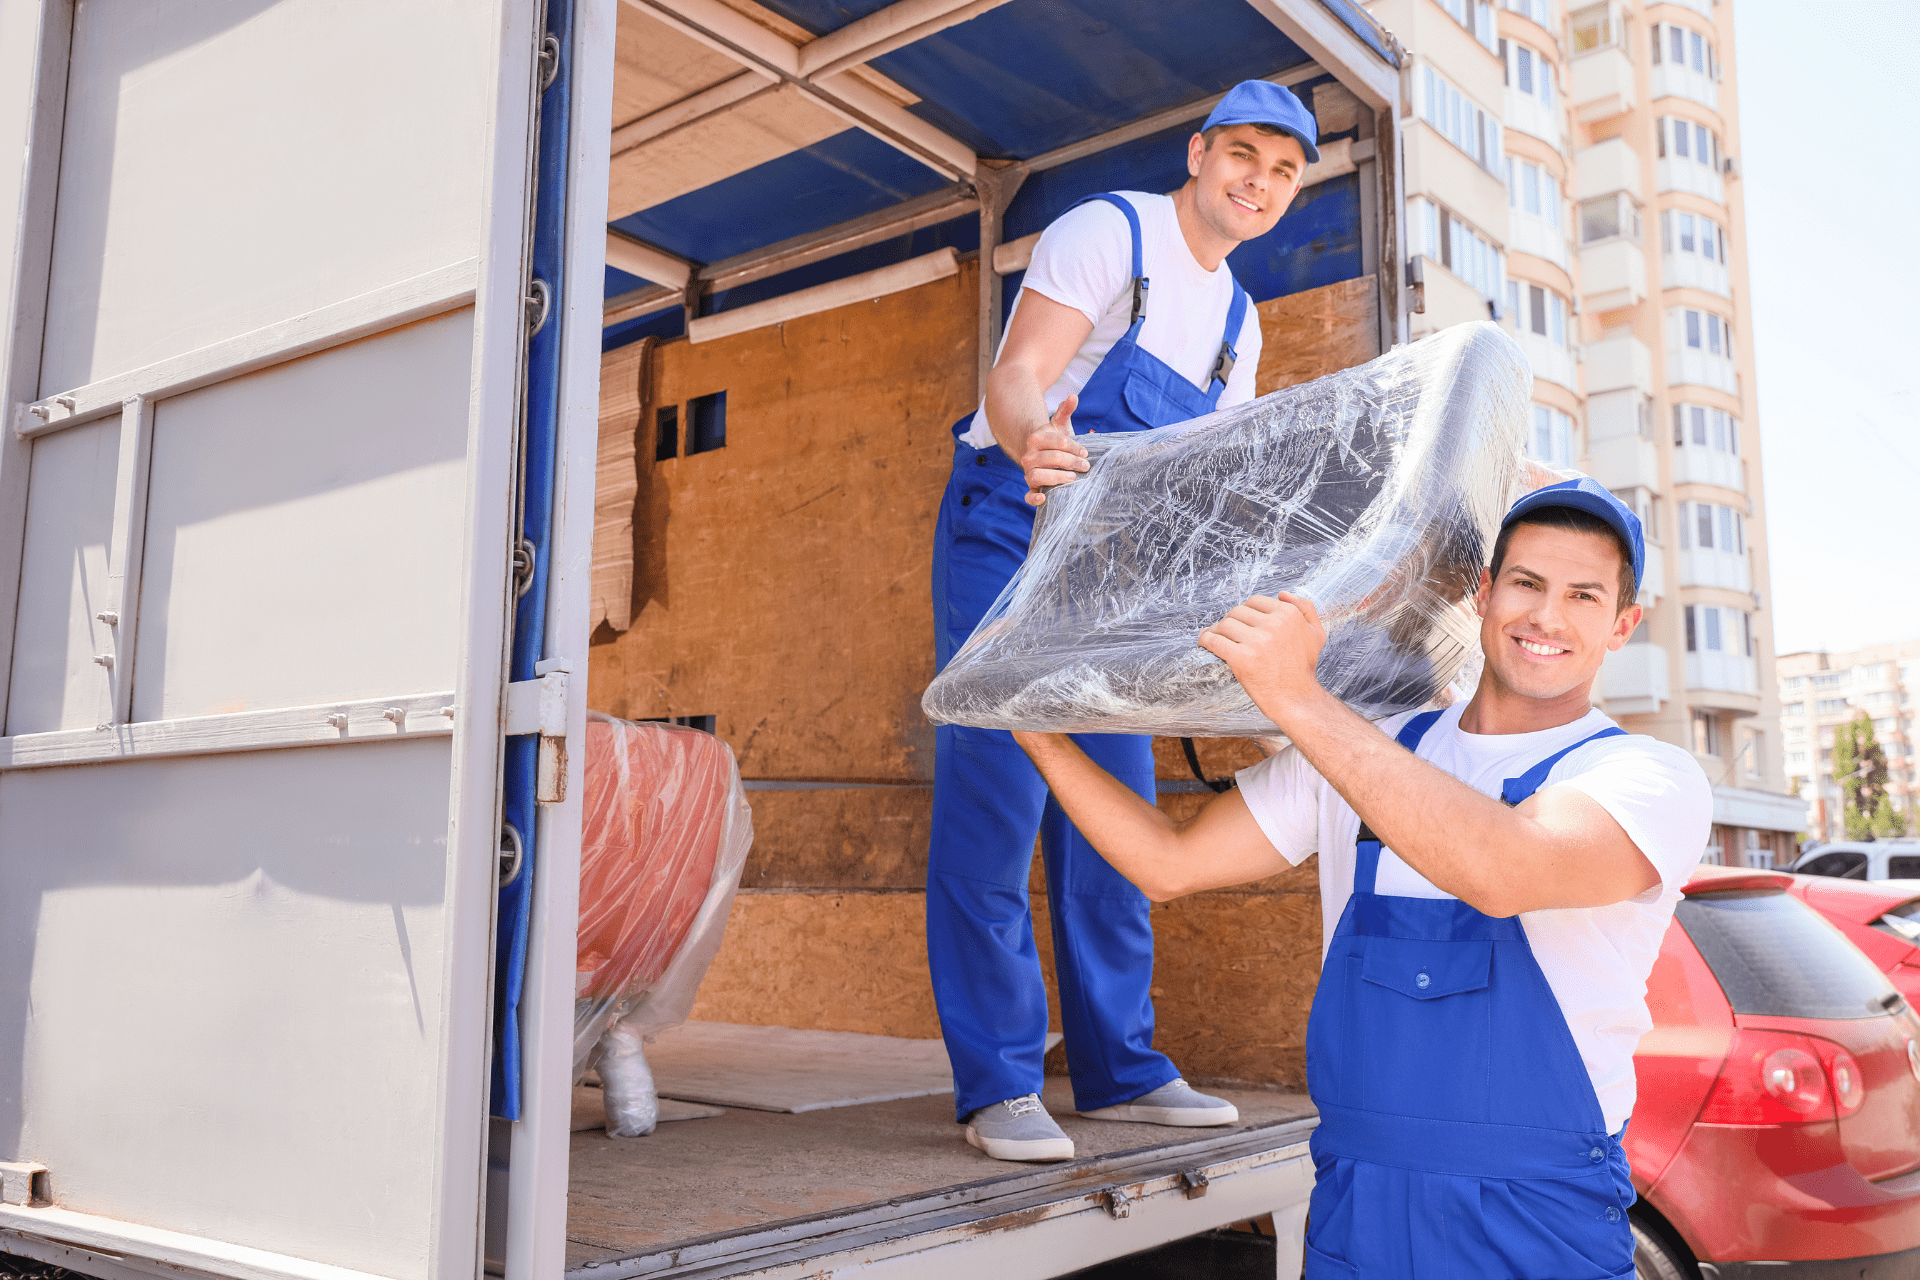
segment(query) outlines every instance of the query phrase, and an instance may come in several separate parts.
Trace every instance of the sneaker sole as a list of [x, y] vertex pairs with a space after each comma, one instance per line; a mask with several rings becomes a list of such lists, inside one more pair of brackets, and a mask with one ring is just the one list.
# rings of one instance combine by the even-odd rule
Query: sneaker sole
[[1122, 1104], [1115, 1106], [1076, 1113], [1084, 1118], [1154, 1124], [1176, 1127], [1214, 1127], [1238, 1123], [1238, 1109], [1230, 1104], [1217, 1108], [1180, 1108]]
[[1074, 1159], [1074, 1144], [1070, 1138], [1023, 1140], [998, 1139], [981, 1136], [973, 1125], [967, 1125], [965, 1137], [968, 1143], [994, 1159], [1018, 1162], [1056, 1162]]

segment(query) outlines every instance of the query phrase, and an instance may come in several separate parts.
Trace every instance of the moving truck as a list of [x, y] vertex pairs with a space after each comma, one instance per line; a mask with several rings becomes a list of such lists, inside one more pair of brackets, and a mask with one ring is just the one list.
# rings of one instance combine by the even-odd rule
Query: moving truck
[[[1320, 945], [1312, 870], [1156, 908], [1160, 1042], [1188, 1072], [1239, 1099], [1246, 1122], [1219, 1132], [1111, 1127], [1065, 1166], [994, 1165], [965, 1149], [940, 1097], [792, 1115], [737, 1111], [621, 1142], [569, 1130], [582, 745], [587, 708], [708, 727], [738, 754], [758, 835], [697, 1019], [925, 1039], [935, 1036], [920, 921], [933, 741], [917, 700], [931, 674], [930, 553], [952, 422], [972, 406], [1036, 233], [1082, 194], [1178, 185], [1186, 136], [1232, 82], [1261, 75], [1293, 87], [1319, 114], [1322, 160], [1286, 219], [1231, 260], [1263, 319], [1263, 392], [1367, 360], [1406, 336], [1398, 140], [1405, 55], [1349, 0], [390, 0], [16, 0], [0, 10], [0, 207], [9, 211], [0, 345], [0, 1250], [103, 1277], [383, 1278], [1058, 1274], [1231, 1222], [1273, 1214], [1283, 1276], [1297, 1273], [1309, 1165], [1301, 1040]], [[1250, 746], [1208, 739], [1193, 771], [1163, 742], [1163, 805], [1189, 808]]]

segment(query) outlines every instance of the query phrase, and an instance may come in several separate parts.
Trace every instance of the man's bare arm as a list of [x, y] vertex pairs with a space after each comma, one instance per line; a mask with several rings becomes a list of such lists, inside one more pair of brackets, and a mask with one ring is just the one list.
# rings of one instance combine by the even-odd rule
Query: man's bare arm
[[1043, 489], [1070, 482], [1088, 468], [1085, 449], [1073, 437], [1070, 418], [1078, 397], [1070, 397], [1051, 418], [1045, 407], [1045, 390], [1057, 382], [1094, 327], [1083, 313], [1029, 289], [1023, 292], [1000, 352], [988, 376], [985, 403], [989, 427], [1006, 455], [1022, 464], [1029, 484], [1028, 502], [1037, 507], [1045, 502]]
[[1237, 789], [1210, 800], [1194, 818], [1178, 824], [1094, 763], [1067, 735], [1016, 732], [1014, 736], [1045, 777], [1055, 797], [1079, 830], [1112, 866], [1156, 902], [1199, 891], [1244, 883], [1276, 873], [1289, 865], [1257, 825]]
[[1311, 600], [1284, 594], [1279, 598], [1254, 597], [1202, 634], [1200, 644], [1227, 662], [1251, 697], [1387, 846], [1435, 885], [1490, 916], [1503, 917], [1534, 910], [1601, 906], [1624, 901], [1658, 884], [1658, 872], [1611, 815], [1593, 799], [1571, 787], [1551, 787], [1514, 808], [1472, 789], [1407, 751], [1321, 688], [1313, 676], [1324, 635]]

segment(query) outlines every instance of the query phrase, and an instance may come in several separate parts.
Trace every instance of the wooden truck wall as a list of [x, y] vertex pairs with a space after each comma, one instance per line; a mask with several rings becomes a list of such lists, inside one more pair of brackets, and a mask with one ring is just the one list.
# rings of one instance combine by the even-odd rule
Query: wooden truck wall
[[[916, 1037], [940, 1035], [928, 979], [923, 920], [934, 736], [918, 705], [933, 668], [930, 568], [935, 515], [951, 462], [951, 424], [975, 406], [975, 264], [957, 276], [894, 295], [695, 346], [682, 338], [620, 347], [604, 356], [590, 706], [626, 719], [673, 717], [710, 727], [733, 748], [750, 791], [756, 837], [724, 943], [693, 1010], [695, 1018]], [[1266, 881], [1155, 906], [1157, 1043], [1193, 1079], [1304, 1087], [1303, 1029], [1319, 967], [1321, 933], [1314, 861]], [[1379, 352], [1374, 280], [1364, 277], [1260, 304], [1265, 346], [1257, 383], [1261, 394], [1365, 361]], [[1215, 777], [1259, 758], [1251, 742], [1226, 739], [1200, 741], [1202, 765]], [[1032, 885], [1037, 943], [1052, 982], [1044, 882], [1036, 857]], [[1191, 778], [1175, 740], [1155, 744], [1161, 779]], [[1159, 802], [1170, 813], [1188, 813], [1205, 797], [1175, 792]], [[1048, 1069], [1065, 1070], [1057, 1047]]]

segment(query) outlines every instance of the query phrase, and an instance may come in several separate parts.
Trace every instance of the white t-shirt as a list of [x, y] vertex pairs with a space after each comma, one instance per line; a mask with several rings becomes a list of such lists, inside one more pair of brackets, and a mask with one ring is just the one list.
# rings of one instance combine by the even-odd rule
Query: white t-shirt
[[[1044, 397], [1048, 413], [1082, 389], [1110, 349], [1128, 330], [1132, 309], [1131, 237], [1125, 214], [1106, 201], [1092, 201], [1069, 210], [1045, 229], [1034, 249], [1022, 286], [1081, 312], [1093, 323], [1093, 330]], [[1219, 351], [1232, 294], [1232, 276], [1224, 261], [1210, 273], [1199, 265], [1183, 238], [1171, 196], [1137, 192], [1118, 192], [1134, 206], [1141, 224], [1143, 272], [1151, 283], [1139, 345], [1204, 391]], [[1237, 361], [1217, 404], [1222, 408], [1252, 400], [1261, 347], [1259, 319], [1250, 298], [1240, 333], [1234, 344]], [[983, 404], [963, 439], [977, 449], [994, 445]]]
[[[1630, 1116], [1636, 1095], [1632, 1055], [1651, 1022], [1645, 1002], [1646, 982], [1683, 886], [1699, 862], [1710, 834], [1713, 800], [1708, 780], [1689, 752], [1645, 735], [1614, 736], [1572, 751], [1552, 768], [1539, 790], [1565, 784], [1586, 793], [1614, 818], [1660, 874], [1661, 884], [1635, 898], [1603, 907], [1533, 911], [1520, 916], [1530, 947], [1562, 1010], [1600, 1102], [1610, 1133]], [[1291, 747], [1237, 774], [1241, 793], [1266, 838], [1294, 865], [1318, 851], [1323, 917], [1323, 955], [1353, 889], [1359, 817], [1296, 748]], [[1493, 736], [1465, 733], [1458, 728], [1465, 701], [1446, 710], [1425, 734], [1416, 755], [1484, 794], [1498, 798], [1502, 784], [1558, 751], [1614, 724], [1597, 709], [1571, 724], [1532, 733]], [[1451, 899], [1384, 846], [1377, 865], [1376, 893], [1417, 898]], [[1392, 737], [1412, 715], [1380, 721], [1379, 727]]]

